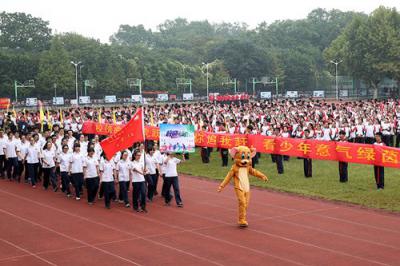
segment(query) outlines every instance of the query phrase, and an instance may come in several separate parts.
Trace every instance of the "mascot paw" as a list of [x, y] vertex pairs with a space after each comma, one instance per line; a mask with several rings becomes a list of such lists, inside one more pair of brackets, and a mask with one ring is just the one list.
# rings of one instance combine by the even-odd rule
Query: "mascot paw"
[[218, 187], [217, 192], [221, 192], [222, 191], [222, 187]]

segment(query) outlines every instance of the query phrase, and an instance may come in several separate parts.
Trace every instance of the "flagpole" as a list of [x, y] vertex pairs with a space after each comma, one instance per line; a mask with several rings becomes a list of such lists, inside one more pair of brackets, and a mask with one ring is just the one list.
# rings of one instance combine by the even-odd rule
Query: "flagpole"
[[144, 110], [143, 101], [142, 103], [141, 111], [142, 113], [141, 117], [142, 121], [142, 132], [144, 140], [144, 169], [146, 169], [146, 141], [145, 143], [146, 139], [144, 127]]

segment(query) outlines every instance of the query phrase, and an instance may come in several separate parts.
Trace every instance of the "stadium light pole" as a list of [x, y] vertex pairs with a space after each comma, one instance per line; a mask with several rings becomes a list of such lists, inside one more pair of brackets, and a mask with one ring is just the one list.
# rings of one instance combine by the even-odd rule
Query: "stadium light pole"
[[77, 105], [79, 105], [78, 94], [78, 65], [82, 64], [81, 63], [81, 61], [77, 62], [71, 61], [71, 64], [73, 64], [75, 68], [75, 79], [76, 83], [75, 81], [76, 97]]
[[340, 99], [339, 98], [338, 87], [338, 66], [342, 61], [343, 60], [337, 61], [337, 60], [335, 61], [331, 60], [330, 63], [335, 64], [335, 79], [336, 95], [336, 100]]
[[206, 67], [206, 76], [207, 84], [206, 82], [207, 96], [207, 102], [209, 102], [209, 70], [208, 72], [209, 64], [211, 63], [204, 63], [203, 61], [202, 65]]

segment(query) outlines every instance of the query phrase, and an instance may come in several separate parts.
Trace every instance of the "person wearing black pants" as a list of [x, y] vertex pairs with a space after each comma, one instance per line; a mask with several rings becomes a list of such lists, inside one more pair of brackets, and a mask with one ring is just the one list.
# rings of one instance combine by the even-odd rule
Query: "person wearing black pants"
[[[272, 161], [276, 163], [277, 169], [278, 174], [282, 174], [284, 173], [283, 156], [284, 155], [276, 154], [271, 154]], [[273, 136], [278, 137], [280, 137], [280, 128], [274, 128], [273, 132]]]
[[[141, 152], [136, 149], [133, 155], [132, 168], [132, 182], [133, 190], [132, 194], [133, 202], [133, 210], [137, 212], [147, 212], [146, 205], [146, 186], [144, 174], [148, 172], [145, 168], [143, 161], [140, 160], [141, 156]], [[140, 206], [141, 209], [139, 209], [139, 204]], [[146, 159], [146, 154], [145, 157]]]
[[341, 183], [345, 183], [348, 182], [348, 163], [346, 162], [339, 162], [339, 173], [340, 181]]
[[119, 184], [119, 201], [120, 203], [124, 203], [126, 208], [130, 208], [130, 205], [128, 197], [128, 188], [127, 183], [129, 186], [130, 178], [130, 174], [131, 164], [128, 160], [128, 154], [126, 151], [122, 151], [124, 152], [121, 152], [121, 159], [117, 164], [116, 168]]
[[62, 152], [59, 154], [57, 159], [58, 165], [60, 169], [61, 182], [62, 186], [62, 193], [66, 193], [67, 197], [71, 197], [70, 184], [70, 177], [68, 172], [71, 158], [71, 153], [68, 152], [69, 148], [66, 144], [62, 146]]
[[98, 191], [99, 185], [99, 164], [98, 159], [94, 157], [94, 152], [95, 152], [93, 148], [89, 148], [88, 151], [88, 155], [84, 162], [84, 175], [87, 192], [88, 197], [87, 200], [89, 205], [93, 205]]
[[38, 167], [40, 155], [40, 152], [38, 148], [35, 144], [35, 141], [32, 137], [30, 140], [30, 144], [27, 149], [26, 156], [25, 154], [25, 159], [27, 163], [28, 178], [30, 181], [33, 188], [37, 188], [36, 187], [38, 172]]
[[[312, 159], [308, 158], [303, 158], [303, 164], [304, 174], [306, 178], [312, 177]], [[307, 129], [305, 129], [304, 132], [304, 139], [310, 139], [310, 131]]]
[[[398, 122], [399, 124], [397, 129], [396, 130], [396, 142], [395, 147], [399, 148], [400, 146], [400, 127], [399, 129], [400, 125], [400, 122]], [[1, 157], [0, 155], [0, 159], [1, 161]]]
[[8, 138], [5, 142], [3, 152], [4, 152], [7, 164], [6, 163], [7, 169], [7, 176], [10, 181], [15, 180], [16, 180], [18, 173], [18, 159], [19, 152], [18, 145], [17, 141], [13, 139], [14, 135], [11, 131], [7, 134]]
[[[339, 172], [340, 182], [344, 183], [347, 182], [348, 182], [348, 163], [346, 162], [339, 161], [338, 165], [339, 167]], [[346, 132], [343, 130], [342, 129], [339, 133], [339, 142], [346, 142]]]
[[146, 175], [146, 180], [148, 185], [147, 190], [147, 196], [150, 201], [152, 201], [156, 191], [157, 177], [158, 179], [157, 173], [159, 169], [159, 165], [156, 157], [154, 148], [153, 148], [149, 150], [149, 154], [145, 156], [146, 160], [146, 167], [148, 171]]
[[[378, 191], [384, 189], [384, 167], [375, 165], [374, 168], [374, 175]], [[382, 134], [383, 133], [379, 132], [375, 134], [375, 138], [376, 142], [375, 141], [374, 145], [386, 146], [385, 145], [382, 141]]]
[[[6, 164], [5, 159], [5, 155], [3, 154], [1, 155], [0, 156], [0, 178], [4, 179], [5, 177], [4, 178], [5, 164]], [[3, 149], [0, 150], [3, 151]]]
[[103, 152], [99, 168], [101, 180], [101, 186], [103, 190], [103, 195], [106, 209], [110, 209], [111, 199], [115, 198], [115, 168], [115, 164], [114, 163], [107, 160], [104, 153]]
[[303, 164], [304, 174], [306, 178], [312, 177], [312, 159], [308, 158], [303, 158]]
[[4, 147], [6, 139], [4, 136], [3, 128], [2, 130], [0, 127], [0, 178], [4, 179], [4, 173], [6, 168], [5, 167], [5, 156], [3, 147]]
[[69, 166], [71, 179], [75, 189], [76, 200], [80, 200], [80, 196], [83, 184], [84, 179], [83, 168], [84, 162], [84, 158], [80, 152], [80, 146], [79, 144], [75, 144], [73, 148], [73, 152], [71, 156], [70, 157], [70, 164]]
[[201, 147], [201, 154], [202, 162], [204, 163], [208, 163], [210, 162], [209, 157], [209, 151], [207, 147]]
[[170, 193], [171, 185], [172, 185], [174, 192], [175, 200], [178, 207], [183, 207], [182, 199], [181, 198], [178, 177], [177, 169], [177, 165], [186, 159], [183, 157], [182, 161], [174, 157], [173, 153], [169, 153], [166, 158], [164, 162], [165, 166], [165, 176], [164, 180], [165, 184], [165, 203], [168, 207], [170, 205], [171, 197]]
[[45, 190], [47, 190], [49, 185], [49, 181], [51, 181], [52, 186], [55, 193], [58, 189], [56, 176], [55, 171], [55, 153], [53, 149], [52, 151], [52, 143], [48, 141], [45, 145], [44, 149], [43, 149], [41, 158], [44, 177], [43, 180], [43, 186]]
[[222, 163], [222, 167], [227, 167], [228, 165], [228, 160], [229, 156], [228, 156], [229, 154], [228, 149], [221, 148], [220, 153], [221, 153]]

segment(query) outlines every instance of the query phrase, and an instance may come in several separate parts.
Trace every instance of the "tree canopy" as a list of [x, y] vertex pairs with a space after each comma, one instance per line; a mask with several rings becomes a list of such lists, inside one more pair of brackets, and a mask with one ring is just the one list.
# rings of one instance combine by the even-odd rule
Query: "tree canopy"
[[96, 80], [96, 86], [88, 90], [89, 96], [98, 97], [108, 94], [116, 94], [120, 96], [128, 96], [135, 93], [133, 88], [129, 88], [126, 81], [129, 77], [143, 79], [143, 90], [167, 90], [173, 93], [181, 93], [183, 88], [176, 89], [176, 78], [191, 78], [194, 92], [204, 94], [206, 87], [204, 63], [209, 63], [210, 91], [224, 87], [223, 80], [236, 78], [239, 82], [238, 89], [242, 91], [248, 89], [247, 84], [251, 78], [278, 77], [280, 87], [289, 90], [301, 90], [328, 89], [335, 73], [329, 61], [335, 59], [343, 60], [339, 73], [343, 75], [350, 75], [363, 80], [373, 88], [386, 76], [400, 81], [400, 16], [396, 9], [380, 7], [368, 15], [359, 13], [336, 10], [314, 9], [304, 19], [276, 21], [270, 24], [262, 22], [253, 30], [243, 23], [211, 23], [207, 21], [189, 21], [183, 18], [165, 21], [154, 30], [147, 29], [142, 25], [120, 25], [116, 32], [110, 37], [110, 43], [102, 43], [97, 40], [74, 33], [53, 34], [47, 21], [22, 13], [0, 13], [0, 97], [11, 95], [14, 81], [35, 80], [36, 89], [21, 90], [20, 97], [37, 96], [50, 99], [54, 94], [56, 87], [58, 96], [73, 97], [75, 93], [75, 68], [69, 61], [82, 61], [78, 76], [79, 88], [83, 87], [84, 80]]

